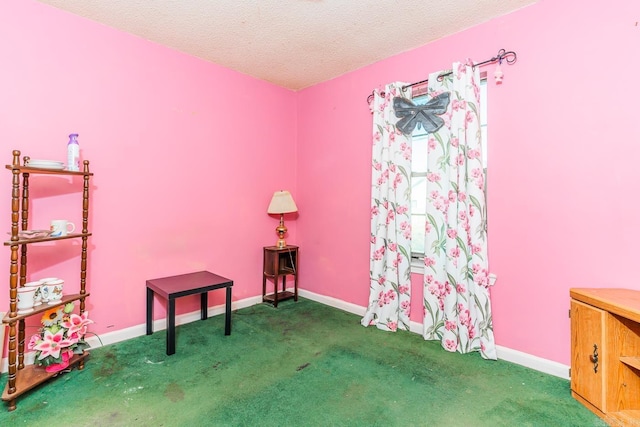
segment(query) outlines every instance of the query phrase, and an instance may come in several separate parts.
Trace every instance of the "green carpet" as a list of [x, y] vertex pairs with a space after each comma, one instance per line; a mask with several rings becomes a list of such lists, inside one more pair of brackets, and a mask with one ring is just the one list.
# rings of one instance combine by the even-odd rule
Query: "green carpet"
[[297, 303], [290, 300], [280, 303], [278, 309], [262, 304], [235, 311], [232, 318], [232, 334], [224, 337], [224, 315], [177, 327], [176, 355], [165, 356], [165, 331], [92, 350], [84, 370], [65, 373], [19, 398], [15, 412], [0, 411], [0, 425], [59, 426], [465, 426], [606, 426], [603, 422], [571, 397], [568, 381], [506, 362], [483, 360], [477, 353], [465, 355], [445, 352], [438, 343], [424, 341], [419, 335], [407, 332], [389, 333], [359, 325], [361, 317], [301, 298]]

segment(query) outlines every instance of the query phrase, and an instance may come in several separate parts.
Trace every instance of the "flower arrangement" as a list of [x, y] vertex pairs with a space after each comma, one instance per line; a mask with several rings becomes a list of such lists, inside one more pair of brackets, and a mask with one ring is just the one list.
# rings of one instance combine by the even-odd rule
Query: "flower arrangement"
[[42, 327], [39, 332], [31, 337], [28, 344], [28, 349], [36, 351], [35, 363], [45, 367], [66, 362], [72, 353], [81, 354], [90, 346], [84, 339], [87, 332], [87, 325], [94, 323], [88, 317], [87, 310], [81, 314], [73, 313], [75, 306], [73, 301], [62, 306], [54, 307], [45, 311], [41, 319]]

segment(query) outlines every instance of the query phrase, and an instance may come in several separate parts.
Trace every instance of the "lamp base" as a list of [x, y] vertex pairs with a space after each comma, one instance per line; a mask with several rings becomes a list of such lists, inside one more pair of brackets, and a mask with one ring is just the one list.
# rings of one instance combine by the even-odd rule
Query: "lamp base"
[[286, 243], [284, 237], [287, 231], [287, 227], [284, 224], [284, 217], [282, 213], [281, 215], [280, 222], [278, 226], [277, 228], [276, 226], [276, 234], [277, 232], [279, 238], [275, 246], [279, 249], [285, 248], [286, 247]]

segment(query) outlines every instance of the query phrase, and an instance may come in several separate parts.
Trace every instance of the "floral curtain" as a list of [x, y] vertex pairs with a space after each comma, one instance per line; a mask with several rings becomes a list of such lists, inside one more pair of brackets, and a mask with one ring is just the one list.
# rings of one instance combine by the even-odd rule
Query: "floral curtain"
[[396, 96], [410, 96], [410, 88], [403, 92], [401, 87], [407, 83], [393, 83], [386, 86], [383, 93], [374, 93], [373, 107], [373, 142], [372, 165], [371, 218], [370, 253], [370, 295], [368, 308], [361, 322], [363, 326], [374, 325], [380, 329], [392, 331], [409, 329], [411, 254], [410, 180], [411, 152], [410, 136], [403, 135], [396, 127], [397, 118], [394, 112], [392, 99]]
[[479, 119], [479, 71], [470, 64], [454, 63], [452, 73], [444, 77], [442, 72], [429, 75], [428, 96], [434, 97], [446, 91], [450, 92], [451, 101], [446, 113], [441, 116], [445, 121], [445, 125], [429, 136], [428, 144], [427, 195], [427, 215], [425, 249], [424, 296], [424, 338], [428, 340], [440, 340], [445, 350], [462, 352], [479, 351], [484, 358], [496, 360], [489, 289], [489, 278], [487, 256], [486, 212], [480, 124]]

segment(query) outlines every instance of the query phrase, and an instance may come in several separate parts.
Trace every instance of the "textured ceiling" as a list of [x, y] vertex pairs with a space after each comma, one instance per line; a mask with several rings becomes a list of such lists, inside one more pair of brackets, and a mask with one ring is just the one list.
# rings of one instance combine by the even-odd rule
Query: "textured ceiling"
[[53, 6], [192, 55], [293, 90], [301, 89], [430, 42], [531, 4], [538, 0], [37, 0]]

